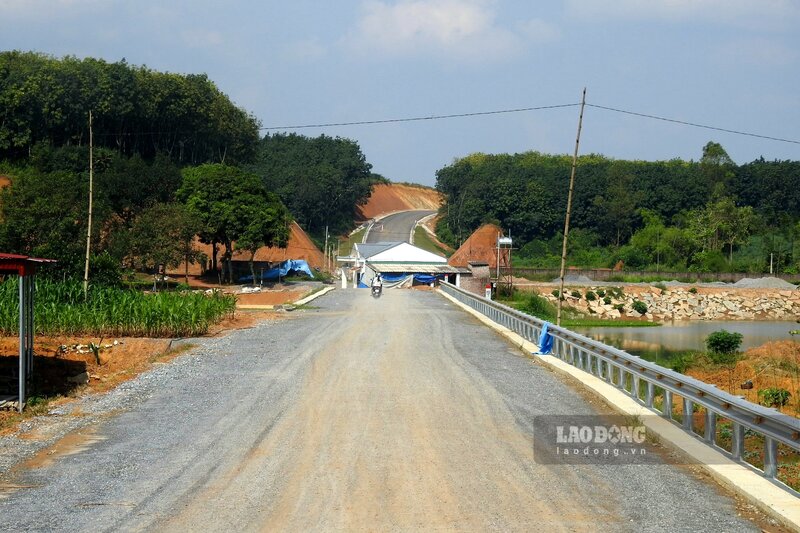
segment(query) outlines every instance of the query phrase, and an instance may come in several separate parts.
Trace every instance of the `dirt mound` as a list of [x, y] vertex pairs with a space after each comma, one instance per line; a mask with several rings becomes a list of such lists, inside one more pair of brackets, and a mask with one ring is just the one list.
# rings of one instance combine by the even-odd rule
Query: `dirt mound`
[[796, 289], [797, 287], [791, 283], [781, 279], [773, 277], [765, 277], [761, 278], [743, 278], [732, 285], [739, 288], [763, 288], [786, 289]]
[[373, 186], [372, 193], [366, 205], [357, 207], [355, 215], [357, 220], [367, 220], [390, 212], [409, 210], [437, 210], [442, 202], [442, 198], [439, 192], [432, 188], [411, 186], [400, 184], [378, 184]]
[[[258, 250], [254, 258], [255, 261], [281, 262], [288, 259], [305, 260], [313, 268], [322, 268], [324, 264], [324, 255], [314, 244], [305, 232], [297, 223], [293, 221], [287, 248], [263, 247]], [[202, 243], [197, 240], [194, 245], [195, 249], [205, 254], [210, 261], [213, 254], [211, 245]], [[235, 250], [233, 254], [233, 261], [249, 261], [250, 253]], [[201, 265], [196, 263], [189, 265], [189, 274], [194, 276], [201, 275]], [[168, 271], [169, 276], [182, 277], [184, 273], [184, 268], [182, 264], [179, 268]], [[218, 261], [224, 251], [224, 246], [218, 245]]]
[[473, 233], [449, 259], [448, 262], [451, 266], [467, 267], [469, 262], [484, 262], [489, 264], [490, 268], [496, 268], [497, 264], [497, 252], [496, 247], [498, 235], [502, 235], [502, 230], [497, 226], [493, 224], [484, 224]]

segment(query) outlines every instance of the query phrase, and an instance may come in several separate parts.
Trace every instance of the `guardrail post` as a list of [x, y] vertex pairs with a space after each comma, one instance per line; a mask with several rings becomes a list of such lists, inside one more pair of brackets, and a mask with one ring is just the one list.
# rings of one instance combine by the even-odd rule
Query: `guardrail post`
[[716, 413], [707, 408], [706, 409], [705, 424], [704, 437], [707, 442], [712, 445], [716, 444], [716, 427], [717, 417]]
[[632, 381], [631, 395], [634, 399], [638, 401], [640, 400], [639, 393], [639, 388], [640, 380], [639, 376], [635, 375], [632, 375], [633, 378]]
[[683, 422], [682, 424], [684, 429], [689, 432], [692, 432], [693, 428], [693, 405], [692, 401], [688, 398], [683, 398]]
[[620, 388], [624, 389], [625, 383], [625, 372], [622, 366], [617, 366], [618, 372], [618, 381], [617, 385], [619, 389]]
[[662, 407], [662, 416], [670, 420], [674, 419], [673, 418], [673, 392], [665, 389]]
[[765, 476], [773, 480], [777, 474], [777, 441], [770, 437], [765, 436], [764, 447], [765, 445], [764, 472]]
[[736, 422], [732, 422], [731, 453], [735, 459], [741, 459], [744, 452], [744, 447], [745, 427]]
[[646, 397], [645, 402], [647, 407], [651, 409], [653, 408], [654, 400], [654, 392], [655, 387], [652, 382], [648, 381], [646, 384]]

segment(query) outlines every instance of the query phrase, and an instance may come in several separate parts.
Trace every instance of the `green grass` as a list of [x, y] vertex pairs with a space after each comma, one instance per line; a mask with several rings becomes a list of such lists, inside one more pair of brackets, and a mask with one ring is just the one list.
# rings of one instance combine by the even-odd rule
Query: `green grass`
[[[151, 294], [129, 289], [98, 286], [90, 286], [88, 299], [84, 299], [81, 282], [62, 282], [40, 279], [36, 281], [35, 306], [35, 329], [37, 334], [75, 336], [83, 335], [104, 336], [187, 337], [205, 334], [210, 325], [235, 312], [235, 296], [215, 293], [209, 296], [203, 293], [168, 291]], [[0, 284], [0, 335], [18, 335], [18, 290], [17, 277]]]
[[[515, 290], [513, 297], [500, 299], [502, 303], [543, 320], [555, 323], [557, 315], [557, 310], [556, 306], [537, 292], [524, 292]], [[573, 327], [647, 327], [658, 326], [661, 324], [644, 321], [610, 319], [606, 320], [594, 317], [588, 317], [570, 308], [562, 307], [562, 320], [561, 325], [568, 328]]]
[[414, 233], [414, 246], [416, 246], [430, 252], [442, 256], [449, 257], [453, 252], [441, 246], [433, 240], [425, 229], [420, 226], [416, 226]]
[[339, 256], [347, 256], [352, 253], [353, 245], [357, 243], [361, 243], [365, 233], [366, 228], [362, 228], [346, 238], [340, 238], [340, 243]]

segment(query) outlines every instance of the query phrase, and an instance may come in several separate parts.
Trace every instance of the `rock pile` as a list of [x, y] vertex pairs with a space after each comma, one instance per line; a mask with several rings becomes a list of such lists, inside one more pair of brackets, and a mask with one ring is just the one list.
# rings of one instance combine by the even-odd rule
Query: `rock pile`
[[[688, 288], [676, 288], [668, 290], [653, 288], [649, 291], [642, 291], [635, 293], [617, 293], [605, 298], [598, 296], [592, 301], [586, 299], [586, 294], [590, 291], [595, 294], [605, 292], [602, 287], [578, 291], [582, 297], [573, 296], [574, 291], [565, 291], [565, 304], [589, 314], [604, 318], [616, 318], [625, 317], [638, 318], [644, 316], [648, 319], [665, 320], [791, 320], [800, 318], [800, 290], [744, 291], [725, 291], [697, 293]], [[633, 305], [635, 301], [643, 302], [647, 307], [647, 311], [643, 315], [634, 310]], [[551, 294], [544, 295], [553, 303], [557, 302], [556, 297]]]

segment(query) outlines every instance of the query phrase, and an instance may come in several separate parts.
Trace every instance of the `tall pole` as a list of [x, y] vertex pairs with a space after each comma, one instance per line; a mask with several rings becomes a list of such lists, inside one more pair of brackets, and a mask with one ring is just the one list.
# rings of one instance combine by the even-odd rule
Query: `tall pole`
[[90, 110], [88, 115], [89, 121], [89, 188], [88, 219], [85, 264], [83, 289], [85, 300], [88, 296], [89, 263], [91, 244], [92, 219], [93, 187], [93, 140], [92, 117], [92, 111]]
[[574, 184], [581, 131], [582, 127], [582, 121], [585, 105], [586, 88], [583, 89], [578, 126], [575, 146], [571, 171], [564, 230], [560, 276], [560, 289], [558, 294], [557, 307], [557, 325], [560, 326], [562, 313], [562, 304], [564, 288], [566, 262], [567, 254], [567, 247], [571, 207]]

